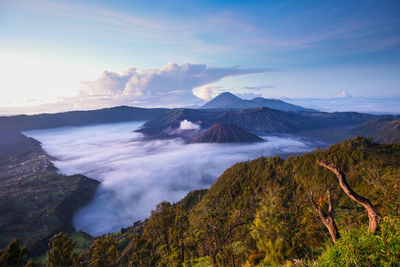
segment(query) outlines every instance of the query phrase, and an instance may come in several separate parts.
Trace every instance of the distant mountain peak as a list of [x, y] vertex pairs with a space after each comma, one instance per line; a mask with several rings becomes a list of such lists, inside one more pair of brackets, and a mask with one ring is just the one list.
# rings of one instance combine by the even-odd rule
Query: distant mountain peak
[[347, 99], [352, 99], [352, 95], [348, 93], [349, 92], [343, 90], [340, 94], [336, 95], [336, 98]]
[[245, 100], [229, 92], [224, 92], [214, 98], [202, 106], [201, 109], [245, 109], [261, 107], [266, 107], [272, 109], [284, 111], [294, 112], [301, 111], [312, 111], [302, 107], [288, 103], [278, 99], [268, 99], [260, 97], [255, 98], [250, 100]]
[[242, 101], [244, 100], [234, 94], [229, 92], [224, 92], [220, 94], [208, 102], [214, 101], [212, 100], [217, 101], [225, 100], [238, 101]]
[[221, 98], [225, 98], [238, 99], [242, 100], [242, 99], [232, 93], [228, 92], [224, 92], [220, 94], [216, 97], [213, 99]]
[[227, 108], [227, 109], [240, 107], [238, 108], [245, 108], [247, 107], [243, 106], [243, 102], [244, 100], [237, 96], [229, 92], [225, 92], [220, 94], [211, 100], [201, 107], [201, 109], [222, 109]]

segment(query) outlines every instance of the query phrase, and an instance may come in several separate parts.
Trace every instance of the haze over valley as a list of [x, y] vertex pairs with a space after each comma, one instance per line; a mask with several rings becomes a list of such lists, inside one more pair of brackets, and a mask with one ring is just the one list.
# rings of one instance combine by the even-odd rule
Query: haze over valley
[[260, 156], [291, 155], [302, 153], [313, 150], [324, 143], [293, 136], [279, 136], [275, 135], [263, 136], [266, 141], [261, 143], [229, 144], [188, 144], [179, 138], [163, 140], [146, 140], [142, 134], [133, 131], [142, 127], [143, 122], [126, 122], [77, 127], [69, 127], [28, 131], [23, 133], [40, 141], [43, 148], [55, 160], [51, 160], [61, 173], [66, 175], [83, 174], [101, 182], [94, 199], [91, 203], [76, 213], [74, 220], [74, 225], [77, 230], [82, 230], [96, 236], [104, 233], [117, 232], [123, 227], [127, 227], [137, 220], [142, 220], [148, 217], [152, 209], [161, 201], [177, 202], [192, 190], [208, 188], [227, 168], [236, 163], [253, 159]]

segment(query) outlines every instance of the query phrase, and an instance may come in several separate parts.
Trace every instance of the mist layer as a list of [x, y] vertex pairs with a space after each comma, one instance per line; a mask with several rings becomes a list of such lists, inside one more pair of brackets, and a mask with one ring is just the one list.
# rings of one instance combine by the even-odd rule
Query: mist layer
[[250, 144], [186, 144], [180, 139], [144, 141], [142, 134], [131, 132], [140, 127], [143, 123], [135, 122], [129, 122], [79, 127], [71, 127], [30, 131], [24, 133], [40, 141], [45, 151], [56, 159], [52, 163], [65, 175], [82, 174], [101, 182], [99, 188], [93, 201], [87, 206], [78, 211], [74, 218], [74, 225], [77, 230], [81, 230], [94, 235], [111, 232], [116, 232], [138, 220], [142, 220], [149, 216], [151, 210], [155, 208], [156, 204], [164, 200], [172, 202], [178, 201], [191, 191], [197, 189], [208, 188], [224, 171], [235, 163], [252, 159], [263, 156], [296, 154], [313, 150], [318, 144], [301, 138], [284, 136], [266, 136], [262, 138], [267, 142]]

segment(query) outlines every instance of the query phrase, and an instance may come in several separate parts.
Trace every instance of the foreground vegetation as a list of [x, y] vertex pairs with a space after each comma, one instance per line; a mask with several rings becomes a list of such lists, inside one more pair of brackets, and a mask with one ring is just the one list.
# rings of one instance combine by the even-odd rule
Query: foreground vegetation
[[[319, 150], [284, 160], [279, 157], [259, 158], [250, 162], [238, 163], [227, 170], [208, 190], [194, 191], [178, 203], [161, 202], [152, 213], [148, 220], [120, 233], [96, 238], [86, 249], [77, 247], [67, 234], [57, 234], [50, 242], [46, 262], [47, 266], [205, 266], [213, 265], [224, 266], [290, 266], [294, 264], [328, 266], [400, 266], [400, 144], [380, 145], [363, 138], [355, 138], [332, 146], [326, 150]], [[368, 230], [369, 217], [365, 209], [346, 194], [339, 185], [337, 177], [329, 170], [317, 164], [318, 160], [334, 163], [346, 174], [348, 184], [356, 192], [370, 201], [379, 214], [379, 226], [374, 231]], [[339, 233], [336, 244], [332, 239], [320, 216], [331, 213]], [[20, 266], [6, 263], [10, 253], [6, 248], [0, 257], [0, 262], [6, 266]], [[325, 192], [330, 188], [331, 206]], [[313, 192], [314, 206], [310, 200], [310, 192]]]

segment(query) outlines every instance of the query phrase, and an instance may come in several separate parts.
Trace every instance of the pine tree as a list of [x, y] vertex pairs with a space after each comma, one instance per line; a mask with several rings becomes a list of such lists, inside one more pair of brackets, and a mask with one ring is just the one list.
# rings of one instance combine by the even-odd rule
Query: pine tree
[[27, 249], [22, 243], [19, 239], [12, 239], [8, 244], [6, 249], [2, 251], [0, 251], [0, 266], [13, 267], [18, 267], [22, 266], [23, 261], [24, 257], [27, 252]]
[[117, 242], [113, 237], [109, 236], [102, 235], [95, 240], [92, 244], [89, 249], [89, 267], [107, 267], [116, 266], [118, 258], [120, 257], [119, 246]]
[[288, 259], [293, 250], [293, 246], [292, 233], [294, 225], [290, 217], [289, 207], [287, 204], [288, 199], [285, 199], [283, 192], [279, 192], [276, 188], [275, 190], [270, 190], [263, 199], [260, 204], [260, 208], [257, 213], [254, 221], [252, 235], [256, 239], [258, 248], [265, 253], [265, 261], [274, 265], [278, 265]]
[[56, 267], [63, 266], [67, 267], [73, 265], [74, 257], [76, 256], [73, 250], [74, 244], [67, 233], [62, 233], [62, 232], [55, 235], [50, 239], [49, 246], [50, 250], [47, 252], [46, 267]]

